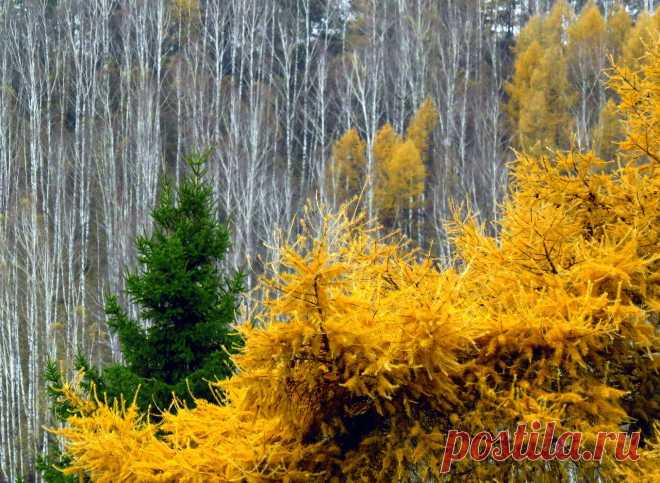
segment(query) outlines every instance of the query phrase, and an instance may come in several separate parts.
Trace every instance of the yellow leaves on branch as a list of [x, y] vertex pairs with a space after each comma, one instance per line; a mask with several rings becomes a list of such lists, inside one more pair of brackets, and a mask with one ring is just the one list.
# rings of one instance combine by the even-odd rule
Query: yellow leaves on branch
[[[610, 85], [620, 96], [620, 110], [625, 119], [626, 135], [621, 148], [634, 154], [644, 157], [649, 157], [656, 162], [660, 162], [660, 40], [660, 24], [659, 22], [654, 41], [647, 44], [648, 52], [641, 60], [647, 63], [643, 71], [637, 71], [624, 67], [616, 67], [610, 79]], [[660, 22], [660, 14], [654, 16]]]
[[93, 411], [68, 418], [68, 426], [56, 432], [68, 440], [67, 449], [76, 459], [73, 466], [64, 470], [65, 474], [75, 474], [79, 468], [84, 468], [89, 477], [96, 482], [134, 481], [138, 480], [147, 481], [157, 474], [156, 472], [143, 473], [140, 469], [140, 465], [130, 461], [137, 456], [146, 457], [157, 449], [156, 454], [160, 455], [173, 452], [163, 443], [154, 439], [155, 426], [143, 420], [134, 404], [128, 407], [116, 401], [110, 406], [100, 402]]
[[[580, 430], [585, 441], [594, 442], [598, 431], [618, 431], [624, 423], [643, 429], [650, 441], [639, 467], [621, 466], [607, 458], [602, 464], [581, 462], [573, 479], [610, 479], [623, 474], [638, 480], [657, 473], [658, 447], [651, 434], [660, 414], [659, 376], [660, 242], [660, 175], [657, 157], [657, 130], [650, 123], [658, 114], [657, 76], [660, 44], [655, 42], [640, 73], [617, 69], [611, 84], [620, 96], [626, 138], [617, 154], [616, 167], [590, 153], [566, 153], [547, 158], [521, 154], [513, 167], [513, 183], [494, 238], [472, 219], [456, 217], [451, 227], [457, 250], [457, 269], [438, 270], [432, 259], [393, 236], [383, 238], [343, 210], [315, 224], [316, 216], [308, 215], [298, 238], [279, 247], [279, 267], [260, 280], [262, 306], [251, 322], [240, 327], [247, 344], [234, 360], [239, 370], [230, 380], [217, 383], [226, 399], [225, 406], [198, 400], [196, 409], [178, 408], [164, 414], [158, 426], [139, 418], [134, 408], [97, 403], [69, 420], [69, 426], [56, 432], [65, 437], [73, 462], [67, 473], [85, 472], [96, 481], [387, 481], [443, 479], [438, 468], [449, 428], [472, 432], [514, 430], [519, 422], [557, 421], [557, 431]], [[559, 462], [465, 462], [455, 463], [454, 471], [481, 479], [528, 481], [568, 479], [567, 466]], [[377, 159], [395, 158], [398, 147], [412, 141], [402, 141], [390, 129], [382, 133]]]

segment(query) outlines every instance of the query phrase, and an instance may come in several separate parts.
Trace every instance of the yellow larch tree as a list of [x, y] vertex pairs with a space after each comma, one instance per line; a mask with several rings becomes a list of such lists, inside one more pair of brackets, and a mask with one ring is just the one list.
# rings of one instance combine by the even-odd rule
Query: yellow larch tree
[[438, 124], [438, 113], [437, 108], [432, 98], [428, 97], [424, 101], [420, 106], [410, 121], [406, 130], [406, 140], [412, 142], [417, 149], [424, 160], [428, 157], [428, 150], [432, 132]]
[[[432, 99], [427, 98], [413, 115], [410, 120], [404, 137], [397, 133], [389, 123], [385, 123], [375, 134], [372, 145], [374, 165], [374, 197], [379, 215], [388, 225], [403, 211], [419, 207], [424, 190], [427, 173], [424, 161], [428, 154], [430, 139], [433, 129], [437, 126], [438, 118], [437, 110]], [[360, 193], [365, 181], [366, 160], [366, 145], [354, 127], [345, 132], [332, 149], [333, 161], [331, 168], [332, 181], [339, 200], [343, 201]]]
[[623, 5], [619, 5], [614, 12], [609, 15], [606, 22], [607, 34], [607, 50], [616, 62], [619, 62], [622, 54], [623, 47], [625, 43], [632, 25], [632, 19]]
[[652, 44], [660, 33], [660, 8], [659, 6], [653, 14], [645, 11], [640, 14], [633, 28], [629, 30], [627, 38], [623, 47], [622, 63], [626, 66], [635, 70], [639, 67], [639, 63], [648, 50], [650, 44]]
[[438, 115], [435, 104], [431, 98], [427, 98], [420, 106], [409, 121], [404, 138], [395, 132], [391, 125], [386, 124], [379, 130], [374, 139], [373, 148], [376, 176], [376, 194], [377, 205], [381, 216], [385, 219], [395, 217], [403, 210], [417, 208], [421, 201], [421, 196], [424, 192], [427, 173], [424, 160], [428, 155], [430, 138], [433, 130], [437, 125]]
[[426, 169], [419, 150], [413, 141], [407, 140], [394, 146], [392, 153], [378, 167], [378, 183], [376, 189], [376, 199], [379, 210], [385, 216], [393, 213], [397, 213], [402, 209], [411, 209], [419, 206], [420, 196], [424, 191], [426, 176]]
[[389, 205], [389, 210], [392, 210], [395, 204], [393, 193], [389, 190], [390, 176], [391, 172], [390, 161], [394, 153], [403, 142], [402, 138], [394, 129], [390, 123], [386, 123], [376, 133], [373, 144], [373, 151], [375, 171], [375, 196], [376, 204], [382, 212], [384, 206]]
[[601, 159], [614, 160], [618, 149], [618, 144], [623, 138], [623, 125], [622, 127], [620, 112], [616, 103], [610, 98], [600, 111], [598, 121], [592, 132], [592, 148]]
[[547, 17], [534, 17], [521, 32], [520, 37], [515, 49], [516, 58], [512, 80], [506, 85], [505, 89], [509, 96], [507, 109], [514, 134], [514, 143], [517, 147], [536, 152], [541, 151], [548, 147], [567, 147], [571, 144], [572, 118], [570, 111], [574, 102], [574, 95], [569, 87], [568, 68], [566, 57], [566, 28], [572, 16], [572, 11], [565, 0], [556, 3]]
[[572, 118], [570, 114], [573, 98], [569, 94], [566, 64], [560, 46], [544, 49], [539, 42], [533, 42], [528, 49], [516, 58], [514, 80], [506, 87], [510, 97], [509, 113], [514, 124], [513, 129], [517, 133], [515, 140], [518, 147], [537, 152], [545, 147], [568, 147], [572, 130]]
[[355, 128], [350, 128], [334, 143], [332, 150], [332, 163], [330, 169], [330, 179], [334, 189], [340, 200], [344, 201], [360, 192], [365, 182], [365, 176], [367, 160], [366, 155], [366, 143]]
[[567, 30], [570, 25], [575, 19], [575, 13], [572, 6], [565, 0], [557, 0], [546, 17], [544, 19], [542, 25], [542, 42], [546, 45], [566, 45], [567, 41]]
[[[627, 138], [636, 140], [620, 145], [617, 169], [604, 170], [606, 163], [590, 152], [557, 154], [550, 156], [520, 155], [514, 165], [512, 191], [505, 203], [497, 240], [484, 234], [484, 230], [472, 220], [456, 222], [455, 231], [459, 258], [469, 267], [464, 274], [473, 284], [469, 297], [481, 308], [474, 318], [491, 326], [476, 341], [479, 350], [462, 377], [471, 383], [473, 410], [459, 418], [463, 429], [473, 433], [485, 427], [492, 431], [515, 427], [519, 421], [557, 421], [564, 430], [581, 430], [583, 441], [593, 443], [598, 431], [617, 431], [627, 423], [649, 435], [660, 414], [660, 394], [656, 391], [660, 380], [660, 342], [658, 330], [660, 302], [660, 168], [657, 157], [658, 131], [649, 131], [648, 119], [660, 120], [657, 70], [660, 66], [660, 41], [656, 43], [642, 71], [632, 78], [628, 69], [618, 69], [609, 82], [622, 101], [619, 107], [624, 118]], [[511, 462], [508, 473], [485, 465], [467, 464], [481, 477], [525, 481], [552, 481], [561, 476], [568, 480], [567, 468], [556, 461], [547, 466], [527, 462], [523, 466]], [[617, 468], [610, 458], [601, 465], [581, 461], [578, 467], [578, 480], [615, 475]], [[648, 141], [640, 147], [641, 133], [650, 133]], [[636, 84], [635, 77], [650, 80]], [[629, 85], [639, 86], [632, 93]], [[471, 398], [462, 392], [463, 401]]]
[[567, 29], [569, 54], [574, 55], [580, 55], [580, 51], [584, 51], [591, 56], [604, 56], [604, 47], [606, 42], [607, 32], [607, 24], [596, 4], [591, 1], [585, 5], [585, 6], [576, 19]]
[[575, 145], [581, 148], [588, 148], [596, 136], [601, 136], [600, 147], [617, 141], [616, 137], [603, 141], [603, 122], [610, 120], [611, 109], [606, 103], [613, 95], [605, 86], [604, 69], [610, 65], [610, 60], [635, 69], [639, 66], [639, 60], [647, 50], [647, 46], [660, 31], [660, 15], [642, 12], [633, 26], [632, 19], [622, 4], [611, 11], [608, 18], [604, 18], [594, 1], [587, 2], [577, 17], [567, 2], [558, 0], [548, 14], [533, 17], [521, 31], [516, 41], [514, 69], [511, 81], [504, 87], [509, 97], [506, 106], [515, 148], [539, 154], [549, 148], [568, 149]]
[[[327, 481], [494, 480], [503, 481], [612, 480], [623, 477], [652, 481], [660, 466], [657, 425], [660, 414], [660, 332], [660, 171], [657, 128], [648, 124], [659, 116], [660, 39], [651, 46], [639, 73], [623, 67], [614, 71], [609, 83], [619, 97], [625, 132], [614, 169], [603, 169], [606, 162], [591, 153], [520, 154], [512, 169], [512, 184], [493, 237], [471, 217], [456, 216], [450, 228], [456, 247], [456, 268], [442, 270], [429, 258], [393, 236], [380, 237], [377, 230], [345, 214], [326, 215], [319, 227], [307, 215], [300, 236], [280, 247], [282, 268], [267, 274], [260, 282], [260, 304], [248, 322], [239, 327], [246, 341], [243, 351], [233, 358], [240, 372], [227, 381], [216, 383], [226, 404], [198, 401], [197, 408], [166, 411], [157, 425], [138, 418], [132, 405], [110, 407], [100, 400], [86, 401], [67, 387], [64, 395], [79, 409], [67, 427], [56, 432], [64, 437], [73, 460], [67, 474], [88, 474], [94, 481], [197, 482], [230, 481]], [[449, 476], [441, 473], [440, 464], [450, 428], [469, 432], [514, 430], [520, 422], [556, 422], [556, 431], [581, 430], [583, 445], [593, 445], [598, 431], [620, 431], [625, 424], [645, 432], [641, 463], [618, 464], [607, 451], [603, 462], [519, 461], [456, 461]]]
[[396, 146], [402, 142], [401, 136], [396, 132], [390, 123], [385, 123], [377, 132], [373, 144], [373, 148], [374, 160], [377, 166], [382, 165], [392, 156]]

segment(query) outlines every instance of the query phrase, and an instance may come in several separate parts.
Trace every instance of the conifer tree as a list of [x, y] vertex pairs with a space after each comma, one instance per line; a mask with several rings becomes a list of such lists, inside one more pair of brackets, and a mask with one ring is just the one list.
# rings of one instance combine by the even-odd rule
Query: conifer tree
[[142, 268], [129, 274], [126, 279], [127, 293], [140, 310], [140, 320], [133, 320], [119, 304], [116, 296], [110, 296], [105, 307], [110, 329], [118, 336], [125, 362], [105, 368], [100, 381], [101, 387], [112, 399], [121, 396], [131, 399], [140, 386], [137, 398], [139, 408], [145, 411], [149, 405], [163, 410], [171, 404], [173, 392], [180, 399], [193, 403], [192, 393], [196, 398], [214, 399], [207, 382], [228, 377], [234, 371], [228, 355], [235, 351], [240, 341], [232, 326], [239, 295], [243, 288], [243, 277], [240, 272], [230, 278], [223, 276], [219, 270], [230, 245], [228, 228], [217, 221], [211, 186], [204, 179], [205, 155], [191, 155], [188, 160], [192, 175], [185, 179], [176, 192], [167, 181], [161, 192], [158, 205], [153, 211], [154, 230], [151, 235], [137, 237], [138, 261]]
[[[157, 207], [152, 212], [154, 228], [150, 235], [139, 236], [136, 242], [140, 269], [128, 274], [126, 279], [127, 293], [139, 309], [140, 320], [132, 320], [120, 305], [116, 296], [108, 297], [106, 311], [111, 331], [118, 336], [125, 362], [111, 365], [100, 372], [79, 355], [73, 366], [82, 376], [80, 384], [86, 397], [103, 399], [111, 403], [134, 399], [142, 415], [158, 416], [158, 411], [170, 408], [173, 399], [193, 406], [198, 399], [217, 400], [208, 383], [230, 376], [235, 368], [229, 356], [241, 346], [241, 337], [231, 328], [239, 296], [243, 288], [243, 276], [240, 272], [231, 277], [224, 276], [219, 269], [230, 246], [229, 233], [227, 226], [217, 221], [210, 183], [204, 181], [206, 155], [193, 154], [187, 160], [193, 174], [182, 181], [176, 191], [168, 181], [164, 184]], [[51, 361], [46, 370], [47, 391], [56, 420], [64, 422], [76, 412], [67, 397], [67, 386], [63, 381], [61, 369]], [[38, 467], [47, 482], [77, 482], [54, 468], [66, 468], [70, 462], [69, 456], [60, 452], [57, 446], [52, 446], [47, 455], [41, 456]]]
[[509, 97], [506, 106], [512, 131], [514, 145], [530, 153], [539, 154], [549, 148], [569, 149], [575, 144], [582, 149], [593, 147], [605, 156], [611, 156], [614, 150], [612, 143], [617, 141], [619, 132], [612, 107], [607, 100], [617, 97], [606, 86], [604, 72], [611, 60], [637, 70], [642, 59], [660, 31], [660, 14], [644, 11], [638, 16], [634, 26], [623, 4], [612, 10], [607, 18], [603, 17], [596, 3], [588, 1], [577, 17], [568, 2], [561, 0], [556, 2], [548, 14], [534, 16], [521, 31], [516, 41], [514, 71], [505, 89]]
[[423, 160], [427, 159], [432, 132], [438, 124], [438, 110], [432, 98], [427, 97], [417, 110], [409, 122], [406, 132], [406, 140], [411, 141], [419, 152]]
[[[420, 106], [410, 119], [404, 136], [397, 133], [389, 123], [385, 123], [374, 136], [372, 151], [375, 167], [375, 197], [377, 209], [382, 220], [392, 221], [403, 210], [417, 208], [421, 205], [421, 196], [424, 192], [427, 172], [424, 162], [428, 155], [431, 135], [438, 122], [437, 108], [430, 96]], [[354, 127], [344, 133], [333, 146], [333, 162], [331, 171], [338, 185], [337, 190], [340, 194], [340, 199], [345, 200], [359, 193], [365, 181], [366, 151], [367, 144], [360, 136]]]
[[660, 6], [657, 11], [652, 14], [646, 11], [642, 12], [637, 19], [633, 28], [629, 29], [625, 44], [623, 45], [622, 60], [624, 65], [630, 68], [637, 69], [648, 48], [660, 34]]
[[619, 5], [613, 13], [608, 17], [606, 26], [607, 30], [607, 49], [611, 56], [612, 55], [614, 60], [618, 62], [620, 58], [625, 41], [632, 26], [632, 19], [623, 5]]
[[513, 77], [506, 87], [509, 98], [507, 107], [514, 134], [514, 145], [529, 151], [539, 152], [548, 147], [568, 147], [570, 143], [572, 121], [570, 112], [574, 102], [574, 96], [569, 85], [567, 57], [563, 40], [567, 36], [566, 25], [572, 17], [572, 10], [565, 1], [558, 1], [547, 16], [533, 18], [522, 31], [515, 49], [516, 57]]
[[346, 131], [335, 143], [332, 149], [333, 164], [331, 166], [331, 175], [335, 184], [335, 191], [339, 196], [341, 200], [345, 200], [360, 192], [365, 180], [366, 168], [367, 161], [365, 149], [366, 145], [355, 128], [351, 128]]

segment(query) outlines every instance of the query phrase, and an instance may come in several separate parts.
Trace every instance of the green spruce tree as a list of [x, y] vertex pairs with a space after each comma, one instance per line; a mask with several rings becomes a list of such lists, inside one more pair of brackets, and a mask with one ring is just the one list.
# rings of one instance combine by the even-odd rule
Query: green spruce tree
[[[189, 405], [194, 405], [194, 398], [215, 399], [208, 381], [227, 378], [235, 370], [229, 356], [242, 346], [242, 341], [232, 327], [244, 280], [241, 271], [229, 277], [223, 274], [220, 267], [231, 245], [228, 227], [218, 221], [211, 186], [204, 179], [207, 154], [193, 154], [187, 159], [191, 172], [175, 191], [169, 180], [163, 184], [157, 205], [152, 213], [153, 229], [150, 235], [139, 236], [136, 241], [139, 268], [126, 276], [126, 293], [139, 309], [139, 320], [132, 319], [114, 295], [107, 298], [105, 310], [111, 332], [118, 337], [124, 361], [98, 371], [79, 355], [74, 364], [75, 369], [84, 371], [83, 388], [89, 393], [93, 384], [99, 398], [132, 400], [134, 396], [141, 411], [157, 418], [159, 411], [170, 407], [175, 397]], [[61, 396], [63, 378], [57, 364], [49, 363], [46, 372], [47, 390], [55, 418], [64, 423], [72, 411]], [[38, 467], [47, 482], [73, 482], [54, 468], [67, 466], [68, 458], [54, 446], [39, 460]]]
[[195, 155], [188, 159], [193, 175], [184, 179], [176, 193], [169, 183], [165, 183], [158, 205], [152, 213], [154, 228], [151, 236], [140, 236], [137, 240], [138, 261], [143, 269], [129, 274], [126, 279], [127, 293], [140, 310], [140, 319], [148, 323], [146, 329], [140, 321], [131, 319], [113, 295], [107, 300], [106, 311], [111, 331], [118, 336], [124, 360], [123, 364], [112, 365], [103, 371], [101, 384], [109, 397], [132, 397], [140, 386], [137, 399], [139, 407], [144, 411], [150, 406], [163, 410], [171, 404], [173, 392], [181, 400], [192, 403], [192, 396], [208, 399], [214, 398], [207, 381], [228, 377], [234, 369], [228, 356], [240, 346], [241, 341], [232, 328], [239, 295], [243, 289], [243, 276], [240, 272], [229, 278], [222, 275], [219, 267], [229, 248], [229, 233], [227, 227], [217, 221], [211, 186], [203, 180], [205, 156]]

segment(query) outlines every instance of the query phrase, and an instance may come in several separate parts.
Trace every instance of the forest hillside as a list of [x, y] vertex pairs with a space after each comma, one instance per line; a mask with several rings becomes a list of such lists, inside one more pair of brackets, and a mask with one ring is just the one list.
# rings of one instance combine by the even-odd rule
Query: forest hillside
[[[57, 423], [47, 389], [48, 361], [66, 378], [79, 380], [75, 361], [80, 355], [91, 373], [109, 365], [128, 363], [117, 321], [108, 313], [107, 296], [116, 295], [116, 313], [146, 330], [155, 322], [144, 315], [126, 282], [145, 265], [138, 241], [158, 232], [157, 211], [168, 183], [177, 190], [191, 177], [190, 153], [205, 153], [205, 178], [227, 238], [215, 271], [239, 275], [245, 292], [237, 317], [246, 346], [234, 359], [239, 373], [216, 387], [227, 405], [206, 404], [172, 413], [144, 426], [139, 407], [125, 410], [95, 401], [89, 388], [67, 386], [69, 396], [92, 403], [80, 414], [86, 427], [111, 418], [153, 456], [136, 467], [121, 467], [127, 482], [161, 473], [174, 480], [202, 481], [210, 464], [225, 478], [322, 479], [349, 473], [355, 478], [412, 479], [433, 476], [437, 435], [461, 418], [471, 432], [497, 421], [513, 424], [524, 413], [569, 421], [563, 429], [617, 428], [629, 417], [651, 438], [659, 404], [652, 368], [657, 370], [657, 333], [643, 324], [657, 322], [657, 217], [658, 107], [656, 51], [660, 28], [657, 0], [266, 0], [1, 0], [0, 5], [0, 481], [43, 481], [36, 462], [50, 447], [86, 437], [69, 424], [57, 437], [45, 429]], [[201, 447], [218, 443], [198, 436], [210, 419], [224, 419], [223, 457], [188, 457], [180, 440], [164, 446], [162, 432], [193, 435]], [[561, 305], [582, 340], [558, 322], [549, 344], [540, 345], [531, 320]], [[83, 443], [71, 470], [110, 482], [113, 469], [97, 465]], [[292, 295], [319, 288], [317, 276], [344, 281], [309, 307]], [[374, 334], [366, 313], [379, 307], [391, 315], [381, 339]], [[407, 339], [386, 339], [411, 318], [421, 321]], [[302, 445], [286, 426], [294, 414], [309, 436]], [[334, 420], [314, 404], [335, 404], [349, 412]], [[378, 360], [342, 359], [357, 348], [382, 355]], [[316, 379], [289, 362], [312, 357]], [[568, 376], [564, 389], [551, 385], [550, 367]], [[428, 393], [445, 395], [413, 410], [409, 403]], [[405, 365], [414, 360], [427, 369], [428, 381]], [[271, 448], [267, 463], [249, 451], [258, 446]], [[298, 396], [325, 398], [300, 410]], [[518, 478], [536, 478], [538, 467], [521, 468]], [[381, 474], [363, 462], [371, 457], [383, 462]], [[598, 373], [603, 357], [611, 358], [612, 372]], [[516, 337], [526, 319], [531, 327], [526, 340]], [[529, 216], [532, 198], [548, 203]], [[515, 301], [501, 292], [519, 282]], [[609, 316], [596, 330], [584, 320]], [[285, 389], [295, 382], [303, 389], [295, 398]], [[331, 332], [335, 360], [325, 361]], [[465, 419], [468, 409], [493, 420]], [[472, 382], [472, 391], [460, 391], [462, 376]], [[270, 386], [254, 383], [269, 369]], [[194, 478], [182, 473], [184, 462], [194, 466]], [[288, 287], [289, 297], [272, 293], [273, 287]], [[555, 476], [575, 477], [559, 464]], [[354, 322], [349, 328], [337, 322], [339, 315]], [[454, 320], [456, 333], [438, 323]], [[613, 465], [611, 475], [630, 471]], [[627, 400], [620, 391], [639, 394]]]

